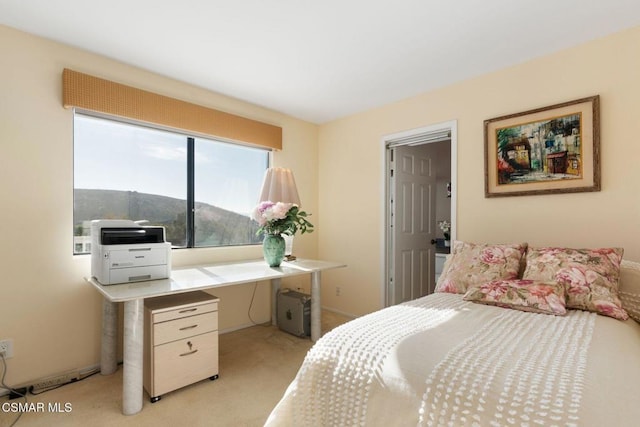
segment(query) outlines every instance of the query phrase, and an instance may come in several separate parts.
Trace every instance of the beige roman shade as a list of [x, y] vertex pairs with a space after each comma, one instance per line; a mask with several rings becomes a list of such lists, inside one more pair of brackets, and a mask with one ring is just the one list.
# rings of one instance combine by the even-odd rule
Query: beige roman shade
[[67, 69], [63, 69], [63, 104], [65, 108], [76, 107], [85, 110], [107, 114], [119, 117], [205, 135], [249, 143], [272, 149], [280, 150], [282, 146], [282, 128], [165, 96], [99, 78]]

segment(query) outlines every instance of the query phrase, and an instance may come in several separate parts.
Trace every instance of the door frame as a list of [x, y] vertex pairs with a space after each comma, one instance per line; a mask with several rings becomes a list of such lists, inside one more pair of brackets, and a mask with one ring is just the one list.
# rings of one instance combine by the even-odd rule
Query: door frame
[[[450, 131], [451, 169], [451, 240], [456, 239], [457, 221], [457, 120], [448, 121], [395, 133], [383, 136], [381, 140], [383, 179], [382, 185], [384, 189], [381, 204], [382, 215], [384, 219], [382, 230], [382, 251], [380, 255], [382, 284], [380, 290], [381, 306], [386, 308], [389, 304], [387, 288], [390, 280], [390, 260], [394, 258], [390, 252], [392, 249], [390, 232], [391, 228], [391, 215], [390, 201], [391, 189], [390, 182], [391, 178], [389, 173], [390, 153], [389, 143], [400, 138], [416, 137], [422, 135], [439, 132]], [[437, 141], [424, 141], [428, 143]]]

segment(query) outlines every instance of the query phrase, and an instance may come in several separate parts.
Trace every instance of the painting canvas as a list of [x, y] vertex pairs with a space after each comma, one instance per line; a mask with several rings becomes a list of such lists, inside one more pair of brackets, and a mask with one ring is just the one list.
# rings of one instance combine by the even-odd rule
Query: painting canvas
[[486, 197], [591, 191], [599, 191], [599, 100], [597, 96], [487, 120], [485, 122], [485, 193]]

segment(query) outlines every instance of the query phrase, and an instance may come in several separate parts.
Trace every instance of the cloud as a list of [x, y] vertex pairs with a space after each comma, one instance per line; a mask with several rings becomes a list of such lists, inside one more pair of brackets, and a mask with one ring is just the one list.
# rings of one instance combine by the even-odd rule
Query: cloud
[[156, 144], [149, 144], [144, 147], [143, 151], [147, 156], [158, 159], [163, 160], [168, 160], [172, 161], [177, 160], [185, 162], [187, 153], [186, 147], [176, 147], [164, 146]]

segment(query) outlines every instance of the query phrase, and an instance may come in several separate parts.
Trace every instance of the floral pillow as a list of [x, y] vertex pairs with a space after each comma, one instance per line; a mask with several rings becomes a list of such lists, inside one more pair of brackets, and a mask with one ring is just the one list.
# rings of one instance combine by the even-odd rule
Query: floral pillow
[[565, 288], [554, 282], [545, 282], [519, 279], [521, 280], [498, 280], [478, 285], [471, 286], [464, 296], [465, 300], [491, 305], [531, 312], [559, 315], [566, 315]]
[[526, 268], [522, 278], [532, 280], [555, 281], [566, 287], [566, 307], [591, 311], [622, 320], [628, 319], [628, 315], [622, 306], [618, 294], [620, 266], [624, 249], [616, 248], [587, 249], [547, 248], [529, 248], [526, 258]]
[[510, 280], [518, 278], [521, 259], [527, 247], [527, 243], [501, 245], [477, 244], [459, 241], [454, 241], [451, 254], [436, 285], [435, 292], [445, 292], [462, 294], [466, 292], [469, 286], [476, 284], [480, 284], [496, 280]]
[[640, 263], [624, 260], [621, 262], [619, 292], [619, 296], [622, 306], [631, 318], [640, 323]]

